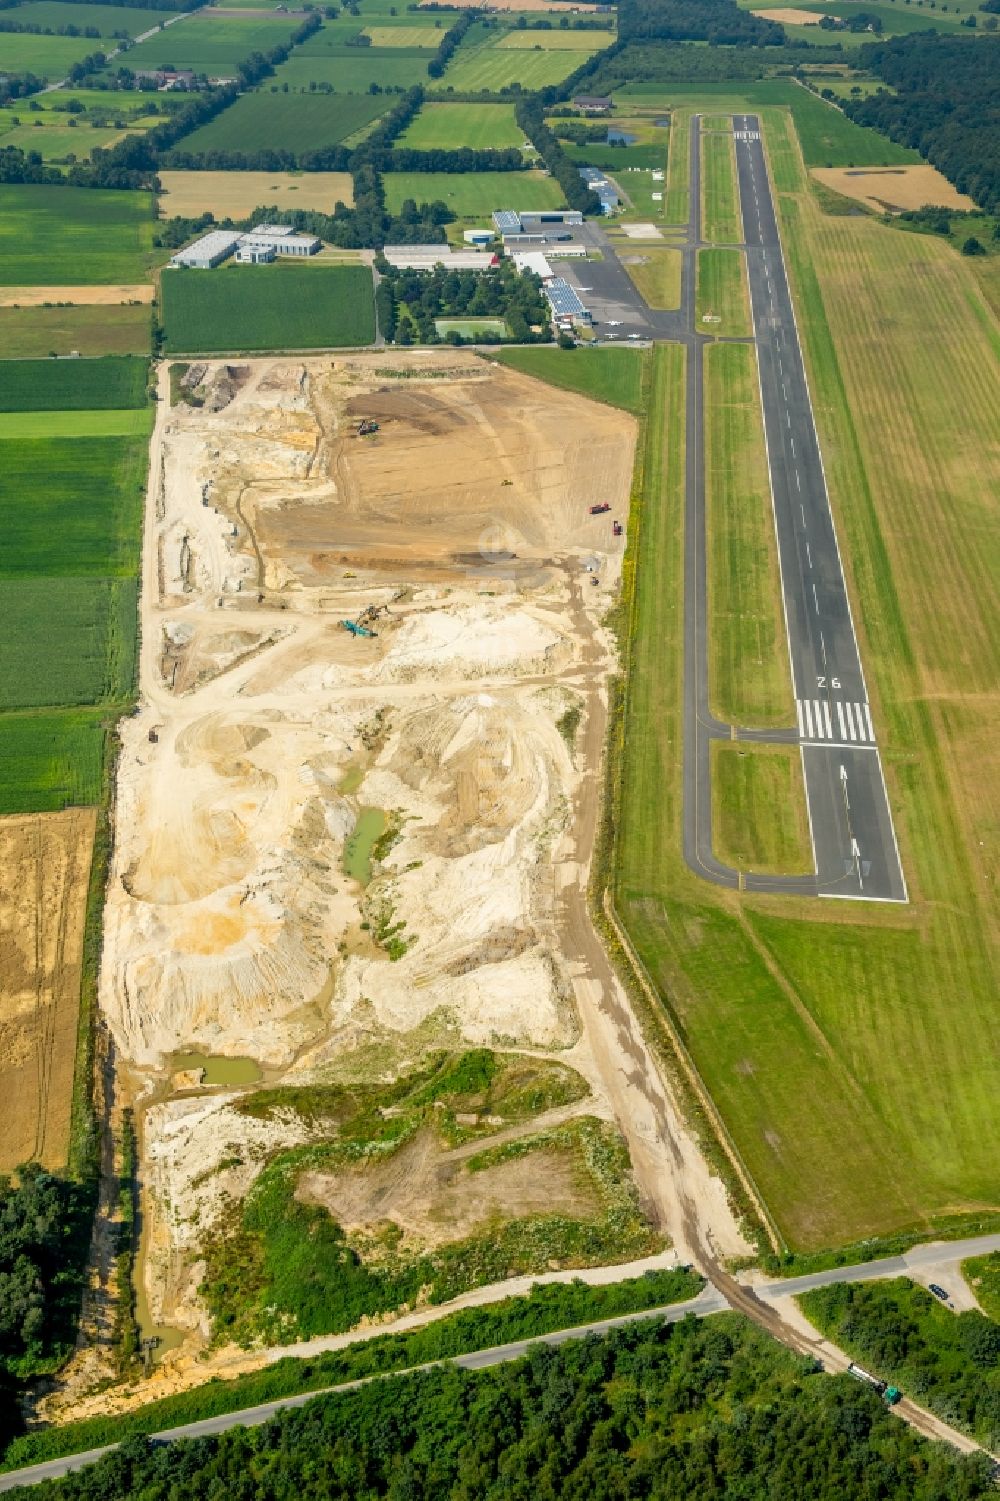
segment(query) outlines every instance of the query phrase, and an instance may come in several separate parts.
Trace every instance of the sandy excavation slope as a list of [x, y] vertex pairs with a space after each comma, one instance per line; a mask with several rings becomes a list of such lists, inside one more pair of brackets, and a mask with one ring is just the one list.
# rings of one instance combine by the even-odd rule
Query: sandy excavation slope
[[31, 1158], [50, 1168], [66, 1166], [79, 1015], [82, 944], [96, 817], [94, 809], [71, 809], [63, 812], [0, 818], [0, 1096], [8, 1107], [0, 1111], [0, 1172], [8, 1172]]
[[[106, 912], [100, 1000], [118, 1050], [120, 1096], [139, 1100], [148, 1246], [144, 1274], [152, 1318], [203, 1333], [196, 1246], [227, 1200], [244, 1195], [270, 1149], [299, 1140], [294, 1124], [251, 1121], [226, 1107], [227, 1090], [201, 1088], [198, 1071], [178, 1076], [171, 1056], [182, 1051], [253, 1058], [267, 1084], [349, 1073], [377, 1045], [389, 1067], [415, 1062], [427, 1047], [465, 1043], [555, 1051], [585, 1075], [593, 1093], [578, 1107], [638, 1132], [640, 1187], [662, 1224], [661, 1187], [675, 1170], [635, 1088], [634, 1043], [594, 1010], [606, 988], [580, 954], [594, 933], [580, 936], [611, 640], [598, 623], [614, 597], [624, 540], [613, 536], [612, 517], [624, 518], [636, 428], [633, 418], [460, 353], [384, 352], [368, 356], [205, 365], [190, 374], [204, 404], [162, 408], [153, 445], [144, 568], [141, 709], [122, 726], [114, 861]], [[380, 809], [398, 835], [365, 886], [344, 871], [345, 847], [364, 808]], [[718, 1184], [706, 1188], [722, 1244], [740, 1245]], [[379, 607], [372, 639], [355, 638], [339, 624]], [[559, 724], [569, 708], [583, 712], [572, 750]], [[572, 1211], [574, 1189], [554, 1176], [552, 1200]], [[376, 437], [355, 436], [359, 417], [378, 420]], [[613, 512], [592, 518], [589, 505], [607, 499]], [[528, 1202], [528, 1185], [505, 1185]]]

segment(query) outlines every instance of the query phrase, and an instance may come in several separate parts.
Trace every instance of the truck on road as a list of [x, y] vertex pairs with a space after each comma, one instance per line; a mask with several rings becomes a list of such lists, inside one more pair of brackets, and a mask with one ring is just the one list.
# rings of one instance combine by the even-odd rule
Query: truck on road
[[854, 1378], [872, 1387], [886, 1402], [890, 1407], [901, 1401], [902, 1392], [896, 1387], [879, 1378], [853, 1362], [849, 1362], [847, 1370]]

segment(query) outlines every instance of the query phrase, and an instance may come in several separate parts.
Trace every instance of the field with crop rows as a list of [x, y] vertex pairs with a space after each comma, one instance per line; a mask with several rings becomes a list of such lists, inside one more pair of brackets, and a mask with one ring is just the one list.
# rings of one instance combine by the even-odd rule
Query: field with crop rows
[[0, 360], [0, 412], [29, 411], [54, 411], [58, 409], [138, 408], [145, 405], [148, 363], [144, 358], [112, 357], [95, 361], [20, 360], [15, 363]]
[[266, 52], [283, 42], [300, 23], [300, 18], [268, 12], [259, 16], [221, 15], [206, 12], [194, 14], [132, 48], [129, 53], [128, 65], [132, 70], [170, 67], [214, 75], [233, 76], [239, 63], [255, 51]]
[[43, 576], [129, 577], [137, 572], [140, 540], [139, 527], [145, 473], [147, 438], [80, 437], [75, 439], [5, 439], [0, 452], [0, 535], [5, 543], [0, 551], [0, 578]]
[[233, 105], [178, 143], [178, 149], [186, 152], [237, 151], [253, 152], [265, 148], [302, 152], [337, 145], [386, 111], [388, 103], [384, 97], [364, 94], [283, 94], [263, 90], [242, 95]]
[[147, 193], [31, 185], [1, 185], [0, 190], [0, 286], [52, 286], [139, 282], [146, 277], [153, 255], [152, 196]]
[[[529, 50], [507, 48], [497, 45], [459, 46], [442, 79], [435, 82], [434, 87], [438, 89], [450, 87], [457, 91], [497, 91], [518, 82], [525, 91], [533, 91], [559, 83], [577, 69], [598, 49], [583, 42], [577, 50], [567, 51], [541, 48]], [[587, 33], [579, 32], [580, 38], [586, 37]]]
[[312, 51], [306, 43], [276, 69], [272, 81], [280, 87], [287, 83], [290, 89], [305, 89], [311, 84], [330, 84], [337, 94], [366, 94], [373, 83], [383, 90], [406, 89], [418, 83], [428, 84], [426, 49], [405, 48], [389, 49], [362, 48], [342, 45]]
[[196, 353], [223, 351], [324, 348], [369, 344], [375, 335], [373, 286], [370, 269], [365, 266], [278, 265], [264, 266], [236, 266], [210, 272], [165, 271], [162, 278], [162, 299], [166, 349], [171, 352]]
[[102, 708], [0, 714], [0, 814], [54, 811], [71, 805], [84, 806], [98, 804], [102, 795], [107, 713]]
[[5, 624], [0, 638], [0, 710], [121, 702], [131, 691], [134, 673], [137, 579], [26, 577], [0, 580], [0, 612]]
[[536, 171], [470, 173], [387, 172], [383, 179], [389, 213], [397, 213], [407, 198], [420, 202], [444, 201], [459, 217], [482, 217], [499, 208], [515, 206], [520, 210], [544, 210], [565, 207], [563, 196], [557, 181]]
[[445, 103], [425, 103], [419, 113], [396, 143], [400, 148], [454, 150], [462, 148], [480, 149], [522, 147], [524, 137], [515, 120], [514, 106], [509, 104]]

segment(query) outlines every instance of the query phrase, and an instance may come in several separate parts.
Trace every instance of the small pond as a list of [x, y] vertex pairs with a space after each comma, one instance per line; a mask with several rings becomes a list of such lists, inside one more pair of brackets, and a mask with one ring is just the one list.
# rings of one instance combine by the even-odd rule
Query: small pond
[[387, 822], [384, 810], [377, 808], [362, 808], [353, 831], [345, 844], [344, 857], [344, 867], [347, 875], [365, 886], [371, 879], [371, 865], [373, 846], [385, 831]]
[[607, 136], [607, 144], [621, 146], [629, 146], [635, 143], [639, 139], [636, 135], [620, 129], [613, 128], [609, 128]]
[[262, 1076], [260, 1066], [250, 1057], [231, 1057], [192, 1052], [173, 1053], [169, 1060], [171, 1073], [192, 1070], [202, 1070], [204, 1086], [227, 1085], [245, 1085], [259, 1082]]

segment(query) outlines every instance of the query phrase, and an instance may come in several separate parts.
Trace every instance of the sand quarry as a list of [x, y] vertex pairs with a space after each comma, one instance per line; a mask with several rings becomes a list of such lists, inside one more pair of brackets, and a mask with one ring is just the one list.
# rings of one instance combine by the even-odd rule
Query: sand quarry
[[[429, 1046], [494, 1045], [552, 1054], [580, 1071], [592, 1094], [568, 1110], [620, 1121], [651, 1216], [678, 1238], [681, 1200], [697, 1199], [721, 1246], [743, 1249], [720, 1188], [677, 1121], [588, 919], [586, 889], [613, 642], [600, 623], [617, 590], [624, 537], [613, 536], [612, 518], [625, 519], [636, 429], [633, 418], [464, 353], [398, 352], [203, 365], [187, 373], [202, 405], [170, 404], [166, 370], [152, 450], [145, 539], [140, 710], [124, 722], [99, 999], [115, 1045], [118, 1104], [138, 1103], [144, 1235], [141, 1270], [149, 1324], [183, 1331], [186, 1344], [163, 1362], [160, 1384], [205, 1340], [197, 1245], [225, 1205], [244, 1196], [270, 1151], [303, 1139], [300, 1118], [253, 1120], [232, 1109], [233, 1087], [202, 1072], [202, 1060], [240, 1057], [268, 1084], [350, 1076], [375, 1054], [390, 1068], [415, 1063]], [[421, 1224], [454, 1208], [460, 1225], [475, 1224], [504, 1199], [511, 1214], [536, 1208], [537, 1186], [521, 1170], [482, 1187], [490, 1202], [456, 1209], [452, 1167], [393, 1188], [399, 1218]], [[349, 876], [344, 849], [366, 818], [399, 831], [380, 861]], [[380, 921], [399, 925], [406, 949], [394, 959], [374, 939]], [[554, 1175], [548, 1200], [572, 1212], [580, 1189]], [[371, 1185], [332, 1208], [362, 1221]], [[374, 637], [355, 637], [340, 624], [369, 608]], [[379, 422], [377, 435], [357, 436], [362, 417]], [[578, 710], [574, 735], [559, 725], [567, 710]]]

